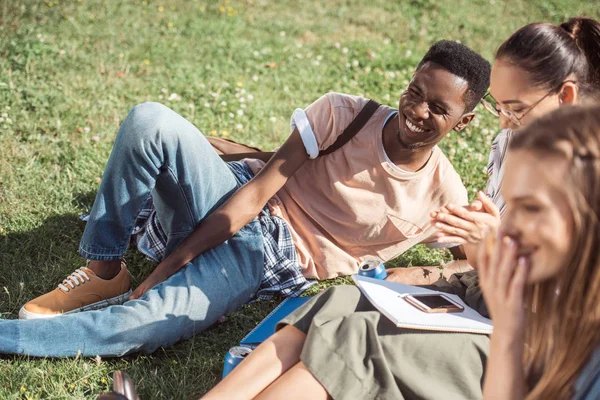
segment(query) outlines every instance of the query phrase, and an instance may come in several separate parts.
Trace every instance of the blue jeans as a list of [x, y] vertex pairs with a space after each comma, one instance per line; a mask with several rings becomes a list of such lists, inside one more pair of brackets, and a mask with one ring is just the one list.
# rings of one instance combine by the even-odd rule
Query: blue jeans
[[[219, 317], [247, 302], [259, 288], [263, 271], [263, 240], [258, 220], [254, 219], [226, 242], [198, 256], [167, 280], [148, 291], [142, 298], [100, 310], [65, 315], [50, 319], [26, 320], [0, 320], [0, 353], [23, 354], [34, 356], [75, 356], [79, 351], [83, 355], [119, 356], [138, 351], [148, 353], [190, 337], [212, 325]], [[104, 173], [101, 184], [80, 245], [80, 254], [91, 260], [118, 260], [126, 251], [137, 214], [149, 196], [153, 197], [159, 221], [167, 237], [167, 254], [175, 249], [193, 230], [196, 225], [237, 190], [239, 184], [232, 172], [216, 153], [205, 138], [190, 122], [161, 104], [145, 103], [134, 108], [122, 124]]]

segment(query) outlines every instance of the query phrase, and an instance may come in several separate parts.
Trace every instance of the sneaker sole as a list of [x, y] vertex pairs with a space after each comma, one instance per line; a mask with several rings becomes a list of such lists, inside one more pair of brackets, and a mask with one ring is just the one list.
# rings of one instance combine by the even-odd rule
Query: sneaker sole
[[19, 310], [19, 319], [27, 320], [28, 319], [45, 319], [57, 317], [63, 315], [71, 314], [84, 311], [88, 311], [101, 309], [113, 305], [119, 305], [124, 303], [128, 298], [132, 292], [131, 288], [129, 291], [123, 294], [113, 298], [104, 300], [94, 303], [69, 311], [59, 314], [42, 314], [30, 312], [23, 307]]

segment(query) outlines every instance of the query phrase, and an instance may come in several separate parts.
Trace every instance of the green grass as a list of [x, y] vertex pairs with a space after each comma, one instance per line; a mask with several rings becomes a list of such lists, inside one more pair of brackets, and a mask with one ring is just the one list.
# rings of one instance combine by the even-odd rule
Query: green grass
[[[287, 136], [289, 116], [296, 107], [303, 107], [329, 90], [363, 95], [394, 106], [416, 64], [431, 43], [439, 39], [458, 39], [491, 59], [495, 48], [519, 26], [537, 20], [561, 21], [578, 14], [600, 17], [596, 1], [542, 0], [473, 0], [269, 1], [146, 1], [7, 0], [0, 2], [0, 316], [14, 319], [23, 302], [52, 288], [82, 262], [75, 252], [83, 227], [76, 217], [91, 207], [103, 168], [121, 120], [133, 105], [149, 100], [163, 102], [190, 120], [206, 134], [227, 137], [272, 150]], [[121, 368], [133, 375], [143, 398], [196, 398], [218, 382], [224, 353], [273, 308], [275, 301], [252, 304], [228, 316], [226, 322], [192, 339], [149, 356], [133, 356], [120, 359], [35, 359], [3, 356], [0, 360], [0, 398], [92, 398], [110, 387], [110, 372]], [[465, 133], [452, 133], [442, 146], [461, 174], [471, 196], [485, 184], [484, 166], [490, 142], [497, 130], [495, 121], [483, 113]], [[417, 247], [389, 264], [398, 266], [435, 264], [449, 255]], [[141, 282], [153, 267], [132, 251], [128, 255], [136, 284]]]

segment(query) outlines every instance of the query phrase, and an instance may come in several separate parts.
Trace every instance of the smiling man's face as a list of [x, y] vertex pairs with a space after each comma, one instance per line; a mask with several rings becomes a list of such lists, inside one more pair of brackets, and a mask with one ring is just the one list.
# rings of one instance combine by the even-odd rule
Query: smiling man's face
[[428, 62], [418, 69], [408, 87], [402, 94], [399, 101], [399, 121], [398, 139], [405, 148], [417, 149], [426, 146], [433, 146], [443, 139], [461, 120], [465, 111], [465, 104], [463, 96], [468, 89], [468, 82], [434, 63]]

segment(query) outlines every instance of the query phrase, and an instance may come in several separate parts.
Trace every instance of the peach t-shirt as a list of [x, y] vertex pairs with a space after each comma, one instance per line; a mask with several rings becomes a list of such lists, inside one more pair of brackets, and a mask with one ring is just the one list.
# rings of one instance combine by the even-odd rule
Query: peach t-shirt
[[[398, 111], [386, 106], [381, 106], [352, 140], [333, 153], [318, 158], [318, 152], [329, 147], [357, 115], [368, 100], [362, 97], [329, 92], [313, 103], [305, 110], [297, 109], [292, 116], [291, 129], [298, 128], [310, 159], [293, 175], [269, 203], [272, 213], [284, 218], [289, 224], [305, 277], [323, 279], [356, 273], [359, 262], [373, 257], [386, 261], [402, 253], [415, 244], [435, 242], [435, 230], [430, 224], [429, 213], [449, 203], [467, 204], [467, 194], [459, 176], [439, 148], [435, 146], [427, 164], [417, 172], [407, 172], [394, 165], [384, 151], [382, 133], [384, 123]], [[247, 159], [247, 163], [256, 174], [265, 165], [262, 161]]]

